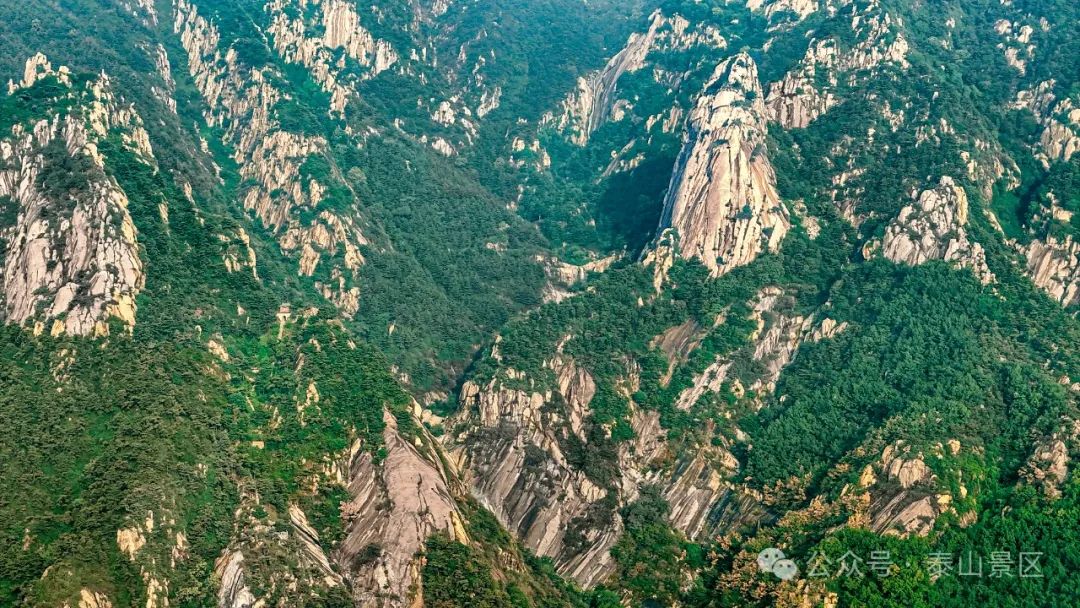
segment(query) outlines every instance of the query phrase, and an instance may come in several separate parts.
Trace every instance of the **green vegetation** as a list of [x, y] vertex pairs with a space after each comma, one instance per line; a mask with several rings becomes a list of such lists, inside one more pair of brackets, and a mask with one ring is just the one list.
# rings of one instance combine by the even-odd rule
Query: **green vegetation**
[[[839, 102], [806, 129], [769, 128], [768, 153], [789, 210], [800, 200], [822, 228], [812, 239], [809, 220], [797, 218], [781, 249], [715, 280], [698, 262], [677, 261], [659, 292], [639, 255], [651, 242], [683, 131], [671, 108], [684, 117], [719, 60], [744, 48], [756, 59], [763, 83], [776, 82], [801, 59], [811, 38], [836, 37], [843, 54], [856, 42], [850, 14], [868, 1], [773, 28], [744, 4], [682, 0], [490, 0], [450, 3], [447, 14], [432, 17], [429, 2], [378, 2], [357, 12], [364, 27], [396, 48], [400, 63], [376, 76], [349, 58], [341, 77], [359, 88], [343, 121], [327, 112], [329, 97], [305, 69], [285, 62], [274, 48], [264, 2], [198, 2], [240, 65], [260, 68], [282, 95], [268, 110], [278, 129], [323, 138], [327, 145], [302, 163], [296, 183], [326, 187], [319, 206], [294, 211], [304, 227], [327, 209], [349, 218], [364, 235], [359, 314], [345, 320], [316, 289], [334, 278], [322, 260], [314, 277], [298, 276], [295, 257], [239, 203], [252, 184], [225, 137], [235, 125], [209, 124], [165, 2], [153, 20], [139, 3], [29, 0], [0, 7], [0, 75], [19, 80], [25, 58], [39, 51], [75, 71], [71, 87], [52, 77], [0, 98], [0, 140], [18, 127], [74, 113], [87, 82], [106, 71], [118, 97], [142, 116], [156, 156], [150, 164], [131, 151], [115, 128], [98, 146], [108, 174], [128, 196], [146, 274], [133, 333], [113, 322], [107, 339], [73, 338], [0, 326], [0, 605], [74, 605], [82, 589], [103, 591], [116, 608], [146, 605], [147, 574], [167, 579], [170, 606], [216, 605], [215, 560], [253, 529], [290, 539], [289, 506], [301, 506], [329, 556], [343, 539], [349, 492], [322, 477], [353, 444], [380, 460], [386, 411], [408, 440], [427, 440], [412, 416], [413, 398], [436, 401], [437, 414], [454, 413], [453, 389], [467, 379], [556, 394], [545, 408], [564, 409], [549, 362], [557, 351], [591, 374], [596, 386], [583, 433], [557, 433], [566, 462], [608, 493], [586, 516], [568, 524], [567, 546], [584, 549], [586, 529], [619, 518], [625, 530], [613, 547], [614, 575], [587, 592], [559, 577], [553, 561], [530, 554], [481, 506], [459, 496], [470, 543], [435, 535], [421, 552], [424, 598], [431, 607], [767, 606], [791, 589], [746, 567], [746, 556], [778, 543], [803, 566], [812, 554], [887, 550], [906, 565], [889, 578], [827, 579], [819, 584], [844, 606], [1073, 606], [1080, 591], [1070, 575], [1080, 567], [1080, 485], [1073, 474], [1050, 500], [1019, 475], [1037, 443], [1079, 416], [1069, 383], [1080, 379], [1080, 328], [1075, 317], [1033, 287], [1011, 242], [1080, 236], [1080, 161], [1042, 162], [1043, 119], [1015, 106], [1016, 94], [1053, 78], [1055, 99], [1077, 98], [1080, 4], [1057, 1], [958, 0], [937, 5], [880, 0], [911, 45], [904, 65], [819, 80]], [[633, 412], [657, 413], [668, 443], [646, 472], [666, 480], [693, 454], [729, 451], [740, 467], [714, 465], [727, 482], [762, 494], [747, 511], [694, 542], [670, 527], [661, 488], [647, 486], [627, 505], [618, 498], [620, 453], [633, 444]], [[997, 282], [988, 286], [943, 261], [905, 268], [861, 253], [913, 196], [946, 174], [963, 183], [971, 201], [968, 237], [984, 246]], [[954, 504], [928, 538], [899, 539], [845, 526], [861, 470], [900, 439], [920, 451]], [[643, 26], [654, 8], [721, 31], [728, 45], [658, 49], [617, 84], [625, 116], [601, 125], [580, 148], [539, 121]], [[758, 389], [771, 361], [756, 358], [750, 339], [784, 316], [847, 323], [837, 337], [802, 344], [772, 391]], [[101, 174], [96, 162], [56, 141], [40, 150], [44, 162], [34, 184], [49, 200], [47, 219], [59, 219]], [[1043, 578], [934, 578], [926, 564], [935, 552], [1041, 551]], [[300, 568], [291, 555], [271, 549], [247, 555], [246, 583], [272, 605], [349, 606], [347, 587], [291, 597], [266, 573]], [[537, 258], [582, 262], [615, 252], [622, 260], [559, 304], [541, 302], [547, 277]], [[1023, 73], [1008, 64], [995, 29], [998, 18], [1029, 22], [1033, 49]], [[259, 273], [228, 271], [221, 259], [242, 229], [251, 236]], [[716, 362], [729, 364], [721, 388], [680, 409], [677, 398]], [[446, 98], [469, 107], [469, 124], [433, 125], [430, 109]], [[0, 196], [0, 257], [21, 212], [15, 196]], [[139, 527], [145, 539], [135, 560], [119, 546], [117, 531]], [[541, 154], [531, 150], [507, 160], [517, 137], [551, 155], [550, 170], [533, 170]], [[685, 332], [695, 348], [667, 353], [658, 344], [665, 332]], [[782, 291], [774, 311], [753, 313], [756, 296], [767, 286]], [[448, 159], [430, 149], [434, 137], [467, 143]], [[480, 94], [500, 90], [500, 107], [479, 118]], [[156, 73], [157, 45], [170, 55], [170, 79]], [[965, 448], [957, 454], [933, 450], [952, 439]], [[841, 189], [833, 182], [844, 167], [852, 169]], [[501, 359], [487, 354], [497, 332]]]
[[498, 523], [490, 513], [466, 500], [463, 504], [470, 544], [464, 545], [439, 533], [428, 540], [423, 554], [424, 564], [423, 573], [425, 605], [453, 608], [469, 606], [524, 608], [585, 608], [596, 605], [589, 602], [592, 594], [583, 592], [560, 578], [550, 560], [539, 558], [524, 550]]
[[423, 575], [425, 582], [425, 604], [437, 608], [453, 608], [461, 606], [475, 606], [479, 608], [493, 608], [509, 605], [509, 597], [506, 592], [496, 586], [489, 568], [474, 556], [468, 547], [437, 534], [427, 541], [426, 562]]
[[612, 555], [618, 564], [618, 569], [615, 579], [629, 594], [630, 600], [636, 604], [650, 602], [656, 605], [672, 605], [684, 595], [685, 574], [703, 565], [699, 546], [689, 543], [665, 523], [669, 508], [656, 488], [645, 488], [637, 501], [621, 510], [621, 515], [627, 530], [612, 550]]
[[900, 271], [888, 263], [864, 265], [840, 282], [830, 293], [831, 314], [860, 328], [825, 343], [806, 346], [777, 389], [787, 397], [783, 405], [770, 408], [743, 428], [761, 431], [747, 465], [747, 474], [761, 484], [804, 474], [820, 475], [830, 463], [856, 446], [867, 432], [898, 416], [913, 420], [929, 414], [943, 419], [934, 428], [919, 429], [923, 440], [969, 435], [983, 437], [994, 454], [1011, 454], [1003, 466], [1016, 468], [1018, 459], [1029, 447], [1031, 429], [1047, 429], [1065, 410], [1066, 401], [1059, 385], [1032, 362], [1020, 359], [1014, 350], [1007, 361], [999, 361], [999, 353], [1012, 351], [1003, 328], [995, 327], [1003, 303], [980, 286], [973, 277], [935, 265]]
[[103, 177], [93, 159], [80, 150], [72, 154], [68, 152], [66, 142], [62, 139], [56, 138], [42, 149], [44, 164], [37, 176], [35, 185], [46, 196], [55, 201], [68, 201], [78, 195], [89, 192], [91, 183]]
[[8, 135], [16, 124], [27, 125], [32, 121], [42, 118], [50, 112], [70, 104], [71, 100], [67, 96], [70, 87], [61, 84], [55, 76], [48, 76], [38, 81], [31, 88], [18, 90], [12, 95], [6, 95], [0, 98], [0, 134]]

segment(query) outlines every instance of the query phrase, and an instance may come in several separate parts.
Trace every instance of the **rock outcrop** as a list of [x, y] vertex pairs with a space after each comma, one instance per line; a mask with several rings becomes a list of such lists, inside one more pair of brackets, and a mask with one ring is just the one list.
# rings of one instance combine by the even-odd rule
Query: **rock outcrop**
[[[850, 87], [876, 74], [881, 66], [886, 64], [907, 67], [908, 43], [892, 17], [876, 0], [859, 9], [852, 5], [851, 27], [855, 42], [849, 47], [842, 46], [838, 39], [833, 37], [812, 40], [803, 59], [779, 81], [770, 86], [766, 103], [770, 119], [779, 122], [784, 128], [801, 128], [805, 127], [840, 101], [833, 92], [844, 78]], [[789, 3], [809, 6], [802, 1]], [[784, 1], [769, 6], [789, 4]]]
[[782, 311], [792, 303], [791, 297], [777, 287], [768, 287], [758, 292], [752, 313], [752, 319], [758, 324], [750, 339], [753, 349], [753, 359], [763, 364], [763, 374], [748, 387], [759, 394], [773, 392], [783, 370], [794, 358], [799, 346], [810, 334], [814, 316], [805, 316]]
[[985, 253], [981, 245], [968, 239], [965, 227], [968, 221], [968, 202], [965, 190], [946, 175], [935, 188], [922, 191], [916, 204], [905, 206], [897, 217], [887, 228], [881, 244], [883, 255], [892, 261], [914, 265], [918, 265], [934, 259], [949, 261], [960, 267], [971, 269], [984, 285], [993, 282], [994, 276], [986, 266]]
[[1026, 465], [1021, 471], [1021, 476], [1027, 481], [1041, 488], [1045, 495], [1051, 498], [1061, 497], [1061, 487], [1069, 479], [1070, 467], [1070, 448], [1075, 448], [1080, 437], [1080, 422], [1066, 419], [1062, 429], [1041, 441], [1035, 447]]
[[[636, 72], [645, 67], [647, 58], [653, 51], [664, 50], [681, 51], [697, 46], [725, 48], [728, 43], [715, 27], [708, 25], [695, 25], [678, 14], [668, 17], [657, 11], [651, 15], [649, 28], [645, 31], [632, 34], [623, 48], [600, 70], [578, 79], [575, 88], [562, 103], [559, 113], [545, 115], [543, 122], [552, 126], [576, 145], [583, 146], [587, 144], [593, 132], [609, 118], [617, 106], [617, 88], [619, 80], [625, 75]], [[654, 74], [657, 81], [663, 80], [661, 75]]]
[[[471, 381], [464, 383], [460, 398], [463, 410], [447, 423], [459, 433], [446, 440], [473, 494], [535, 553], [553, 558], [559, 572], [588, 587], [605, 579], [616, 565], [609, 552], [624, 532], [617, 508], [636, 500], [643, 485], [656, 485], [671, 506], [668, 522], [692, 538], [700, 538], [716, 529], [714, 514], [732, 487], [726, 478], [739, 464], [723, 446], [701, 446], [676, 459], [669, 469], [654, 470], [654, 461], [670, 449], [657, 412], [642, 411], [632, 404], [631, 423], [635, 438], [619, 445], [617, 460], [619, 477], [603, 488], [572, 463], [566, 448], [589, 442], [590, 405], [597, 388], [590, 372], [559, 351], [544, 364], [554, 376], [553, 390], [537, 390], [533, 379], [510, 368], [484, 386]], [[631, 363], [626, 381], [627, 395], [637, 385]]]
[[614, 96], [619, 79], [627, 72], [633, 72], [643, 67], [646, 56], [652, 48], [658, 29], [663, 22], [663, 18], [658, 11], [653, 16], [649, 29], [644, 33], [635, 33], [631, 35], [623, 49], [610, 59], [603, 69], [587, 76], [578, 78], [576, 88], [563, 103], [562, 112], [555, 125], [558, 130], [567, 134], [570, 140], [577, 145], [584, 146], [592, 134], [607, 117], [615, 100]]
[[765, 152], [766, 116], [756, 65], [747, 54], [739, 54], [718, 66], [689, 118], [684, 144], [673, 171], [660, 226], [661, 235], [673, 231], [678, 239], [676, 247], [680, 255], [699, 259], [715, 275], [721, 275], [738, 266], [749, 263], [765, 250], [775, 251], [791, 226], [788, 214], [776, 190], [774, 172]]
[[713, 532], [717, 526], [717, 512], [724, 506], [721, 499], [732, 491], [732, 485], [725, 477], [738, 469], [738, 463], [731, 454], [722, 448], [703, 446], [698, 453], [680, 460], [669, 478], [664, 481], [666, 486], [662, 495], [672, 508], [668, 518], [670, 525], [693, 539], [700, 539]]
[[1027, 109], [1032, 113], [1043, 127], [1036, 156], [1046, 168], [1054, 162], [1068, 162], [1076, 152], [1080, 151], [1080, 109], [1072, 98], [1066, 97], [1058, 101], [1055, 93], [1056, 81], [1052, 79], [1040, 83], [1034, 87], [1019, 92], [1011, 107], [1017, 109]]
[[1018, 21], [1014, 23], [1006, 19], [998, 19], [994, 24], [994, 31], [1002, 38], [1002, 42], [996, 46], [1001, 49], [1008, 64], [1022, 75], [1026, 74], [1028, 61], [1034, 58], [1035, 46], [1031, 40], [1035, 30], [1031, 25], [1023, 24]]
[[[729, 524], [759, 517], [760, 497], [742, 493], [731, 479], [741, 468], [728, 443], [685, 446], [677, 450], [670, 444], [658, 412], [641, 409], [632, 398], [640, 386], [640, 370], [634, 361], [625, 361], [626, 374], [616, 383], [616, 390], [628, 403], [633, 438], [618, 444], [616, 478], [600, 484], [586, 475], [574, 453], [595, 439], [592, 402], [600, 389], [591, 373], [563, 351], [569, 336], [560, 341], [540, 371], [530, 374], [504, 367], [485, 383], [470, 379], [460, 389], [460, 412], [443, 424], [453, 430], [444, 440], [474, 495], [531, 550], [553, 559], [559, 572], [587, 586], [601, 582], [615, 567], [610, 551], [624, 531], [617, 509], [636, 500], [644, 486], [656, 486], [670, 506], [668, 524], [694, 539], [705, 538]], [[752, 313], [759, 326], [742, 354], [760, 364], [766, 371], [751, 387], [761, 395], [773, 389], [782, 368], [792, 360], [801, 341], [812, 335], [821, 340], [844, 329], [834, 322], [822, 322], [815, 335], [811, 318], [786, 312], [792, 300], [777, 288], [766, 288], [752, 301]], [[695, 350], [709, 330], [690, 320], [658, 335], [653, 342], [676, 367]], [[733, 361], [719, 359], [678, 396], [678, 407], [688, 410], [707, 391], [720, 391]], [[498, 339], [490, 356], [497, 364], [503, 360]], [[714, 325], [724, 323], [722, 313]]]
[[112, 603], [105, 594], [84, 588], [80, 590], [80, 596], [77, 608], [112, 608]]
[[360, 449], [359, 442], [351, 447], [344, 470], [351, 500], [342, 507], [347, 521], [346, 536], [332, 557], [351, 583], [356, 604], [362, 608], [382, 608], [412, 606], [421, 586], [419, 554], [428, 536], [443, 531], [462, 543], [469, 541], [441, 465], [425, 456], [398, 432], [396, 420], [389, 412], [384, 412], [386, 426], [383, 435], [385, 457], [382, 462], [376, 462], [372, 453]]
[[901, 536], [927, 536], [940, 514], [951, 508], [951, 495], [937, 492], [937, 478], [925, 463], [922, 453], [915, 452], [901, 440], [884, 448], [877, 467], [868, 466], [863, 474], [862, 485], [870, 489], [871, 501], [869, 509], [870, 527], [878, 533]]
[[30, 88], [40, 80], [50, 76], [56, 77], [59, 83], [67, 86], [71, 86], [71, 71], [65, 66], [61, 66], [54, 70], [46, 55], [42, 53], [38, 53], [28, 58], [24, 66], [23, 77], [18, 83], [10, 79], [7, 86], [9, 95], [14, 93], [18, 90]]
[[354, 4], [340, 0], [322, 0], [313, 2], [312, 9], [296, 11], [296, 3], [291, 0], [273, 0], [266, 5], [274, 20], [268, 32], [272, 35], [275, 50], [287, 61], [305, 66], [314, 79], [331, 95], [331, 113], [343, 117], [349, 99], [356, 94], [356, 77], [348, 76], [346, 61], [341, 54], [350, 59], [363, 69], [362, 78], [371, 78], [391, 68], [399, 59], [398, 54], [389, 42], [375, 38], [361, 23]]
[[618, 253], [579, 265], [567, 263], [557, 259], [538, 256], [537, 261], [544, 266], [548, 279], [543, 291], [543, 298], [545, 302], [560, 302], [572, 296], [570, 288], [583, 281], [592, 273], [604, 273], [619, 257]]
[[1024, 250], [1027, 260], [1026, 270], [1033, 282], [1065, 307], [1080, 303], [1080, 245], [1070, 235], [1061, 240], [1052, 236], [1042, 240], [1033, 240]]
[[[403, 608], [415, 605], [422, 592], [422, 556], [425, 541], [435, 533], [444, 533], [463, 543], [470, 542], [451, 492], [452, 474], [444, 469], [444, 458], [433, 438], [422, 431], [412, 440], [399, 432], [395, 416], [385, 410], [380, 457], [356, 439], [342, 454], [327, 454], [320, 460], [305, 461], [310, 474], [303, 486], [313, 493], [323, 486], [343, 487], [350, 497], [339, 505], [346, 534], [330, 552], [298, 503], [290, 503], [286, 513], [274, 513], [272, 506], [262, 504], [254, 489], [241, 487], [241, 505], [236, 514], [233, 539], [217, 561], [214, 571], [219, 579], [218, 608], [248, 608], [340, 587], [347, 583], [356, 605], [362, 608]], [[318, 402], [318, 390], [310, 383], [307, 390], [309, 400]], [[138, 544], [139, 536], [127, 535], [123, 538]]]
[[817, 0], [748, 0], [746, 5], [749, 10], [762, 13], [770, 22], [777, 20], [786, 14], [794, 15], [796, 22], [801, 21], [818, 10], [819, 6]]
[[810, 334], [806, 339], [811, 342], [817, 342], [826, 339], [832, 338], [846, 330], [849, 324], [846, 321], [838, 323], [833, 319], [829, 318], [823, 318], [821, 322]]
[[156, 608], [163, 608], [169, 605], [171, 575], [178, 565], [188, 558], [189, 547], [186, 535], [182, 528], [184, 522], [178, 522], [173, 514], [175, 506], [170, 499], [164, 499], [156, 510], [148, 510], [144, 516], [130, 516], [125, 527], [116, 531], [117, 548], [137, 569], [145, 589], [146, 605]]
[[252, 593], [245, 581], [244, 568], [244, 554], [240, 551], [228, 551], [216, 560], [214, 571], [215, 575], [220, 582], [218, 593], [218, 608], [253, 608], [257, 603], [256, 597]]
[[[1043, 128], [1038, 145], [1033, 150], [1035, 156], [1046, 169], [1055, 162], [1069, 162], [1075, 152], [1080, 151], [1080, 108], [1076, 108], [1072, 98], [1058, 99], [1055, 93], [1057, 83], [1052, 78], [1019, 93], [1011, 108], [1030, 111]], [[1067, 306], [1080, 302], [1080, 244], [1076, 243], [1071, 235], [1061, 237], [1050, 234], [1018, 248], [1027, 259], [1026, 272], [1034, 283], [1063, 305]], [[1050, 204], [1036, 213], [1036, 221], [1070, 223], [1073, 213], [1058, 206], [1058, 196], [1066, 193], [1049, 192], [1046, 197]]]
[[[815, 336], [812, 332], [813, 316], [808, 317], [780, 312], [790, 301], [790, 297], [777, 287], [766, 287], [759, 292], [751, 303], [751, 319], [757, 324], [757, 328], [750, 337], [749, 357], [762, 365], [763, 373], [749, 388], [760, 396], [773, 391], [782, 371], [794, 358], [800, 344], [805, 340]], [[676, 401], [678, 409], [689, 410], [704, 394], [719, 392], [725, 382], [729, 381], [728, 373], [734, 363], [732, 358], [719, 357], [700, 374], [694, 377], [692, 384], [681, 392]], [[832, 327], [833, 334], [839, 331]]]
[[293, 505], [278, 526], [270, 518], [271, 506], [263, 506], [257, 493], [251, 488], [241, 487], [241, 504], [235, 515], [233, 538], [215, 562], [214, 572], [218, 585], [217, 592], [218, 608], [252, 608], [274, 602], [276, 598], [285, 599], [324, 591], [341, 584], [341, 577], [329, 567], [328, 558], [318, 544], [318, 536], [305, 526], [307, 517]]
[[588, 416], [587, 401], [595, 390], [591, 375], [565, 356], [557, 355], [549, 364], [559, 379], [560, 396], [568, 412], [547, 406], [555, 399], [555, 393], [515, 387], [530, 384], [524, 375], [514, 370], [505, 370], [505, 377], [491, 380], [485, 387], [469, 381], [463, 385], [459, 399], [463, 410], [460, 418], [450, 420], [450, 426], [461, 424], [463, 431], [452, 439], [451, 451], [473, 493], [505, 526], [519, 537], [525, 546], [540, 555], [553, 558], [560, 572], [584, 584], [596, 582], [609, 573], [613, 563], [608, 552], [622, 531], [618, 525], [578, 530], [585, 540], [580, 547], [569, 547], [568, 530], [584, 521], [590, 512], [608, 493], [571, 466], [564, 451], [565, 440], [572, 434], [580, 433], [582, 421]]
[[[110, 318], [117, 318], [129, 329], [135, 325], [136, 298], [146, 282], [136, 230], [128, 210], [128, 197], [118, 183], [105, 172], [105, 161], [97, 146], [108, 135], [116, 135], [146, 163], [153, 164], [153, 153], [137, 113], [114, 97], [108, 78], [103, 75], [80, 88], [70, 88], [64, 93], [71, 102], [57, 105], [64, 108], [30, 125], [17, 124], [0, 142], [0, 198], [13, 221], [0, 226], [0, 235], [7, 244], [3, 259], [0, 315], [6, 323], [22, 325], [33, 322], [36, 332], [48, 331], [53, 335], [106, 335]], [[55, 76], [60, 83], [71, 83], [65, 67], [54, 72], [43, 55], [29, 59], [22, 87], [32, 86], [45, 76]]]
[[818, 71], [821, 70], [828, 74], [837, 52], [835, 44], [819, 43], [811, 45], [799, 67], [787, 73], [782, 80], [774, 83], [770, 86], [766, 103], [770, 119], [779, 123], [785, 128], [804, 128], [839, 102], [833, 93], [827, 90], [819, 91], [817, 87]]
[[[308, 159], [325, 153], [326, 140], [282, 130], [276, 117], [279, 104], [285, 97], [273, 84], [278, 75], [270, 67], [247, 65], [234, 48], [220, 48], [221, 37], [217, 27], [200, 14], [197, 7], [187, 0], [177, 1], [173, 32], [179, 35], [187, 56], [190, 73], [208, 108], [203, 115], [208, 125], [223, 130], [223, 143], [231, 147], [242, 176], [252, 184], [243, 195], [243, 205], [267, 228], [276, 234], [282, 250], [298, 259], [299, 275], [311, 276], [319, 263], [330, 265], [324, 272], [331, 278], [315, 286], [349, 318], [359, 309], [359, 267], [364, 262], [358, 247], [367, 243], [358, 224], [358, 206], [352, 201], [353, 214], [320, 208], [329, 185], [318, 180], [338, 178], [307, 175], [301, 170]], [[340, 47], [363, 58], [365, 39], [347, 4], [330, 1], [323, 8], [332, 14], [325, 36], [294, 52], [322, 57], [321, 52]], [[283, 6], [273, 2], [270, 8]]]

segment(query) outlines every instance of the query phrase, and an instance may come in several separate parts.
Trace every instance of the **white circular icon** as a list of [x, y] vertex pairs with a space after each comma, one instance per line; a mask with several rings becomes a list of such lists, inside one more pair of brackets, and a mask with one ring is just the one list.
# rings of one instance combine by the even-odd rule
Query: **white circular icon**
[[762, 550], [757, 557], [757, 563], [761, 571], [767, 572], [771, 572], [775, 563], [786, 558], [782, 550], [772, 547]]
[[798, 572], [798, 567], [791, 559], [780, 559], [773, 564], [772, 571], [780, 580], [789, 581], [794, 579]]
[[763, 572], [768, 572], [773, 574], [782, 580], [787, 581], [794, 579], [798, 573], [798, 568], [794, 561], [787, 559], [783, 551], [775, 547], [771, 547], [763, 550], [759, 553], [756, 560], [760, 570]]

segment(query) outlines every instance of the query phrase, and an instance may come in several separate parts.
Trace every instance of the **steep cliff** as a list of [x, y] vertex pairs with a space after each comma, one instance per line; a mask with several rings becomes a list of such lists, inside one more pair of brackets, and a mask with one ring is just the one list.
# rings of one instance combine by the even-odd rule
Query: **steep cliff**
[[776, 251], [790, 227], [788, 213], [776, 192], [774, 171], [765, 152], [766, 122], [765, 109], [755, 63], [748, 55], [739, 54], [718, 66], [688, 120], [685, 143], [673, 170], [660, 227], [660, 233], [670, 230], [678, 235], [678, 252], [685, 257], [699, 259], [716, 276], [753, 261], [762, 251]]
[[422, 584], [419, 573], [420, 561], [425, 539], [437, 532], [444, 532], [464, 544], [469, 540], [459, 513], [450, 492], [437, 451], [426, 457], [398, 433], [394, 417], [388, 411], [384, 416], [385, 458], [377, 464], [372, 454], [354, 445], [345, 457], [343, 472], [351, 499], [343, 507], [346, 520], [346, 535], [333, 555], [334, 561], [342, 568], [351, 584], [356, 605], [366, 607], [414, 606], [422, 595]]
[[1080, 302], [1080, 245], [1070, 236], [1060, 239], [1051, 236], [1044, 241], [1035, 239], [1024, 249], [1027, 260], [1026, 268], [1033, 283], [1044, 290], [1055, 300], [1067, 307]]
[[645, 32], [632, 34], [624, 47], [609, 60], [603, 69], [587, 76], [578, 78], [575, 91], [563, 102], [562, 112], [554, 123], [556, 128], [566, 133], [572, 142], [580, 146], [585, 145], [592, 134], [611, 112], [619, 79], [626, 73], [631, 73], [642, 68], [646, 57], [656, 40], [658, 28], [666, 21], [658, 11], [652, 17], [649, 29]]
[[36, 333], [47, 331], [53, 335], [106, 335], [110, 318], [116, 318], [129, 330], [135, 325], [136, 298], [146, 281], [135, 228], [128, 210], [128, 196], [108, 173], [99, 147], [110, 136], [136, 152], [145, 164], [155, 163], [141, 119], [132, 108], [115, 98], [106, 75], [92, 81], [73, 83], [66, 67], [54, 72], [45, 57], [39, 54], [27, 61], [26, 76], [12, 91], [40, 92], [48, 81], [33, 89], [40, 80], [51, 80], [58, 85], [56, 105], [62, 108], [27, 126], [18, 123], [0, 141], [0, 196], [7, 220], [0, 227], [0, 236], [5, 242], [2, 294], [5, 323], [34, 325]]
[[[0, 520], [0, 603], [77, 607], [460, 606], [828, 606], [885, 603], [957, 606], [974, 594], [999, 603], [1070, 605], [1075, 542], [1048, 543], [1075, 528], [1080, 350], [1080, 249], [1076, 227], [1077, 106], [1072, 4], [818, 0], [719, 2], [617, 0], [521, 2], [282, 0], [239, 2], [119, 0], [110, 8], [89, 0], [26, 0], [0, 7], [0, 71], [10, 83], [0, 101]], [[1042, 551], [1048, 576], [1038, 581], [944, 578], [926, 566], [933, 556], [974, 546]], [[807, 577], [813, 555], [864, 554], [886, 549], [898, 559], [891, 577]], [[801, 569], [794, 581], [762, 572], [757, 557], [767, 547], [782, 549]]]
[[[630, 355], [623, 355], [612, 396], [594, 374], [564, 351], [574, 337], [563, 336], [538, 370], [524, 372], [505, 366], [502, 351], [505, 345], [497, 339], [489, 357], [500, 369], [485, 383], [472, 378], [463, 385], [459, 400], [462, 409], [444, 424], [450, 430], [445, 441], [473, 492], [529, 548], [553, 559], [560, 572], [590, 587], [608, 581], [620, 565], [618, 547], [627, 540], [623, 508], [635, 503], [646, 490], [657, 492], [670, 507], [662, 519], [684, 537], [697, 541], [762, 517], [762, 494], [738, 482], [742, 465], [733, 453], [736, 445], [748, 441], [745, 433], [718, 422], [736, 411], [725, 396], [747, 397], [747, 407], [761, 407], [804, 340], [822, 340], [837, 335], [847, 327], [827, 318], [816, 329], [812, 318], [787, 311], [794, 301], [778, 288], [765, 288], [747, 303], [751, 332], [748, 343], [688, 378], [688, 372], [715, 345], [711, 333], [726, 325], [723, 313], [710, 328], [690, 320], [656, 335], [649, 347], [668, 357], [668, 370], [662, 379], [649, 376], [675, 401], [661, 413], [636, 402], [646, 396], [642, 368]], [[619, 422], [597, 423], [598, 408], [611, 407], [613, 398], [627, 403], [625, 427]], [[689, 433], [671, 429], [673, 410], [682, 412], [673, 416], [706, 421]], [[749, 369], [759, 370], [743, 390], [740, 378]], [[601, 447], [617, 435], [613, 448]], [[671, 382], [687, 387], [677, 391]]]
[[833, 93], [827, 90], [819, 91], [816, 86], [819, 68], [827, 74], [837, 50], [835, 46], [823, 43], [811, 45], [799, 68], [787, 73], [782, 80], [770, 85], [766, 103], [770, 118], [786, 128], [804, 128], [838, 102]]
[[[584, 584], [595, 582], [609, 573], [612, 563], [607, 552], [618, 537], [619, 529], [599, 526], [576, 531], [581, 537], [575, 546], [569, 546], [568, 537], [575, 526], [581, 526], [592, 509], [602, 509], [600, 502], [610, 494], [570, 464], [564, 451], [571, 436], [583, 441], [583, 423], [589, 414], [587, 407], [595, 390], [591, 375], [572, 361], [558, 355], [547, 364], [559, 377], [558, 392], [528, 390], [529, 380], [516, 370], [506, 370], [504, 379], [494, 379], [484, 388], [469, 380], [463, 387], [459, 398], [463, 409], [458, 418], [448, 421], [448, 426], [462, 431], [452, 437], [451, 451], [477, 499], [494, 513], [507, 528], [515, 532], [526, 546], [540, 555], [554, 558], [560, 571]], [[564, 412], [550, 406], [556, 398], [567, 406]]]

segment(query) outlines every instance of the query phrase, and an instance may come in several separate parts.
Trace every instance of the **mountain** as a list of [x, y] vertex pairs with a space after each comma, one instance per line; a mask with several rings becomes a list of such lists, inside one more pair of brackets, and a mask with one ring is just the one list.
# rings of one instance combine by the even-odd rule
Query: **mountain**
[[1080, 450], [1080, 6], [1064, 0], [622, 0], [235, 0], [27, 0], [0, 7], [0, 321], [0, 605], [111, 608], [322, 606], [394, 607], [1065, 606], [1079, 602], [1080, 486], [1072, 464]]

